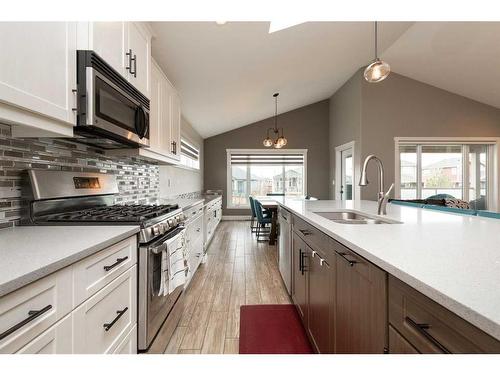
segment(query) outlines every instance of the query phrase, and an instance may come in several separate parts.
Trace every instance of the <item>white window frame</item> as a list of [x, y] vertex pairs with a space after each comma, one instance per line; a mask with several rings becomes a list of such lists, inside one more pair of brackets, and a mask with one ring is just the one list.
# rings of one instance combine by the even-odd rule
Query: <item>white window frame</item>
[[[399, 149], [401, 145], [464, 145], [479, 144], [488, 145], [488, 165], [487, 169], [488, 183], [488, 188], [487, 199], [489, 211], [498, 211], [500, 199], [499, 177], [500, 175], [500, 137], [394, 137], [395, 145], [395, 197], [400, 198], [400, 160]], [[464, 183], [469, 181], [469, 174], [468, 163], [465, 162], [468, 156], [466, 148], [463, 148], [463, 161], [462, 165], [463, 171], [462, 175]], [[420, 160], [421, 147], [417, 147], [417, 188], [422, 178]], [[469, 190], [466, 183], [462, 187], [464, 201], [468, 198]]]
[[[200, 171], [201, 169], [201, 148], [197, 142], [193, 142], [189, 137], [182, 135], [181, 136], [181, 141], [183, 140], [190, 146], [194, 148], [198, 151], [198, 168], [193, 167], [185, 164], [181, 161], [179, 161], [178, 166], [179, 167], [185, 169], [196, 171]], [[182, 151], [181, 149], [179, 155], [182, 156]], [[184, 156], [188, 158], [190, 157]]]
[[[303, 179], [304, 191], [304, 195], [307, 195], [307, 149], [285, 149], [287, 150], [279, 149], [280, 150], [272, 149], [226, 149], [227, 158], [227, 164], [226, 168], [227, 172], [227, 183], [226, 206], [229, 209], [248, 209], [250, 208], [248, 200], [245, 205], [232, 205], [232, 178], [231, 155], [240, 153], [269, 154], [273, 153], [278, 154], [302, 154], [304, 162], [303, 161], [304, 172]], [[250, 168], [247, 168], [247, 192], [250, 192], [251, 177], [250, 174]]]

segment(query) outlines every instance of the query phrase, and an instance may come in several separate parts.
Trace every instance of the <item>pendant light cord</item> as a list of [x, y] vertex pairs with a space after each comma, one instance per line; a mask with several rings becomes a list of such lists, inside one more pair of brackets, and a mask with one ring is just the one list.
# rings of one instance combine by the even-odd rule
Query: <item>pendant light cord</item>
[[377, 21], [375, 21], [375, 61], [378, 57], [378, 45], [377, 41], [378, 37], [377, 28]]
[[277, 128], [277, 94], [275, 97], [275, 119], [274, 123], [275, 127], [275, 134], [278, 129]]

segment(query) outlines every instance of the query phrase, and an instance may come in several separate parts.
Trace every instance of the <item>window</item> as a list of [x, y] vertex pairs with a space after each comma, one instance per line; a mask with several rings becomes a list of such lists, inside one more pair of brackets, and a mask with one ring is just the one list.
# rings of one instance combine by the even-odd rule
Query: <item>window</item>
[[306, 150], [259, 150], [227, 150], [228, 166], [228, 207], [237, 208], [244, 208], [249, 206], [248, 195], [263, 196], [269, 194], [284, 194], [288, 196], [301, 196], [305, 195], [306, 167]]
[[199, 148], [185, 139], [181, 137], [181, 146], [180, 163], [185, 166], [191, 168], [196, 169], [200, 169]]
[[434, 142], [430, 141], [420, 142], [396, 139], [397, 158], [399, 173], [396, 180], [400, 199], [423, 199], [446, 195], [469, 202], [471, 208], [481, 210], [488, 209], [489, 197], [492, 192], [490, 187], [494, 178], [493, 157], [496, 142], [472, 143], [439, 140]]

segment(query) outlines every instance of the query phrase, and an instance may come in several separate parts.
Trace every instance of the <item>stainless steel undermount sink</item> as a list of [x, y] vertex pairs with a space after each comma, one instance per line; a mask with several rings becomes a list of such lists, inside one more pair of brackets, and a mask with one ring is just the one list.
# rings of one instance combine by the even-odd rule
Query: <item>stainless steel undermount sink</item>
[[400, 224], [400, 222], [390, 219], [383, 218], [377, 217], [373, 217], [356, 211], [338, 210], [339, 211], [321, 212], [313, 212], [316, 214], [337, 223], [344, 224]]

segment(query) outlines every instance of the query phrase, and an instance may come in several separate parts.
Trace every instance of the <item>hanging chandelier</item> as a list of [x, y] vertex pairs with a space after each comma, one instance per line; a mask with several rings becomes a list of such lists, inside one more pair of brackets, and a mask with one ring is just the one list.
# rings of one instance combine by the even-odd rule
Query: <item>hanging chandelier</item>
[[367, 66], [364, 72], [364, 77], [366, 81], [371, 83], [375, 83], [379, 82], [383, 80], [388, 76], [390, 72], [390, 68], [389, 64], [382, 60], [378, 56], [378, 38], [377, 27], [377, 23], [375, 20], [375, 31], [374, 35], [375, 39], [375, 58], [371, 64]]
[[[272, 147], [279, 149], [283, 147], [287, 144], [287, 140], [283, 134], [283, 128], [278, 128], [277, 126], [278, 112], [277, 107], [277, 103], [279, 93], [272, 94], [275, 99], [275, 105], [274, 128], [267, 128], [267, 136], [263, 141], [263, 146], [268, 147], [274, 146]], [[274, 133], [275, 141], [270, 136], [270, 130]], [[281, 129], [281, 135], [279, 134]]]

